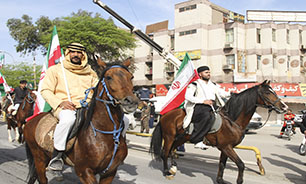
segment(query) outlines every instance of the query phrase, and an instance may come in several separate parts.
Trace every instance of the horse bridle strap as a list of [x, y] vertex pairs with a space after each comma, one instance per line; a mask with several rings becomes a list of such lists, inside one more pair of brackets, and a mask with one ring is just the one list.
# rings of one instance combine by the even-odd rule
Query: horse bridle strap
[[[276, 98], [278, 99], [273, 102], [269, 101], [271, 100], [267, 98], [263, 95], [262, 94], [262, 93], [259, 89], [259, 96], [264, 103], [265, 104], [256, 104], [256, 106], [267, 108], [269, 109], [269, 112], [273, 110], [276, 110], [275, 105], [275, 104], [281, 100], [280, 98]], [[272, 104], [267, 104], [266, 101], [270, 102]]]
[[27, 96], [28, 98], [29, 99], [25, 98], [23, 102], [22, 109], [26, 108], [25, 107], [25, 102], [28, 102], [30, 104], [34, 103], [35, 101], [31, 96], [29, 92]]
[[[119, 141], [120, 136], [123, 129], [123, 114], [120, 121], [120, 124], [118, 130], [115, 122], [111, 113], [110, 108], [108, 104], [112, 104], [110, 105], [115, 106], [120, 103], [110, 94], [108, 89], [104, 80], [104, 75], [106, 71], [112, 68], [123, 68], [127, 70], [127, 68], [119, 65], [114, 65], [114, 66], [107, 68], [103, 73], [103, 78], [101, 81], [103, 88], [99, 94], [98, 97], [95, 98], [96, 100], [104, 103], [106, 107], [109, 117], [111, 120], [114, 126], [114, 127], [113, 131], [103, 131], [95, 128], [91, 120], [90, 123], [93, 130], [95, 137], [97, 132], [104, 134], [113, 134], [114, 145], [114, 149], [113, 154], [111, 160], [108, 165], [102, 172], [103, 174], [107, 172], [111, 166], [115, 157], [120, 142]], [[109, 100], [106, 100], [102, 99], [102, 96], [104, 92], [105, 92]], [[87, 97], [89, 92], [87, 92], [86, 99], [84, 99], [86, 102]], [[90, 91], [90, 89], [87, 90]], [[98, 83], [97, 86], [99, 85]]]

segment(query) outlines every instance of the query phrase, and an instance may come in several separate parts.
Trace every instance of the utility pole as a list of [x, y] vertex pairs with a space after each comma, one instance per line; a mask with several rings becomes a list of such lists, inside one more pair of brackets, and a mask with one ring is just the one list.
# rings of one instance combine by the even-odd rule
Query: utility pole
[[33, 53], [33, 70], [34, 78], [33, 76], [34, 80], [34, 90], [36, 90], [36, 85], [37, 87], [36, 80], [36, 62], [35, 55], [37, 54]]

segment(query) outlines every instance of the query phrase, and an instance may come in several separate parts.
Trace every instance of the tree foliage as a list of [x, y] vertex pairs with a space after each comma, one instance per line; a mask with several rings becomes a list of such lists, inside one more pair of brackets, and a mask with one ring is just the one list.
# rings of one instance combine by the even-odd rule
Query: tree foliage
[[[21, 80], [27, 80], [29, 84], [30, 83], [33, 83], [34, 85], [34, 77], [33, 66], [27, 63], [22, 62], [22, 63], [16, 65], [8, 64], [4, 65], [2, 69], [1, 68], [1, 72], [4, 76], [9, 86], [15, 87], [19, 86], [20, 79]], [[42, 66], [38, 65], [37, 67], [36, 65], [36, 71], [35, 76], [36, 74], [36, 83], [38, 84], [40, 77]]]
[[129, 31], [118, 28], [111, 19], [106, 20], [102, 18], [100, 14], [93, 15], [93, 13], [80, 10], [76, 13], [72, 13], [70, 16], [57, 18], [51, 21], [48, 17], [42, 16], [33, 25], [32, 18], [27, 15], [23, 15], [21, 19], [17, 19], [13, 18], [8, 20], [7, 25], [10, 31], [11, 36], [19, 43], [16, 48], [17, 52], [21, 52], [24, 54], [34, 52], [39, 49], [45, 56], [49, 44], [53, 28], [56, 24], [61, 46], [64, 50], [71, 42], [78, 42], [82, 44], [86, 47], [86, 51], [89, 57], [89, 61], [91, 65], [95, 65], [95, 55], [100, 55], [101, 58], [108, 61], [122, 60], [128, 56], [128, 51], [136, 46], [134, 37]]

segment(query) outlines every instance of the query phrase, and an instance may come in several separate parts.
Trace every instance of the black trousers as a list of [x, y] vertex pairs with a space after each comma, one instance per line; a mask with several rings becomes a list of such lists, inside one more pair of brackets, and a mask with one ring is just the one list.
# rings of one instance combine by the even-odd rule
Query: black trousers
[[204, 136], [208, 133], [212, 126], [215, 117], [214, 117], [212, 108], [208, 105], [202, 104], [196, 104], [194, 108], [194, 110], [191, 122], [194, 123], [194, 129], [191, 135], [190, 140], [191, 143], [197, 143], [201, 141], [203, 141]]

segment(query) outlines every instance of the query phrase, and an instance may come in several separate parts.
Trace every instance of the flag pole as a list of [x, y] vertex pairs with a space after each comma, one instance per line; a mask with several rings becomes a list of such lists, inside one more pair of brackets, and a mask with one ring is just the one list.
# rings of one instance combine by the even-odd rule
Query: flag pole
[[60, 61], [61, 65], [61, 66], [64, 78], [65, 85], [68, 99], [71, 103], [71, 98], [68, 86], [68, 81], [67, 83], [66, 75], [64, 69], [63, 60], [64, 62], [64, 58], [62, 55], [61, 59], [61, 63]]

